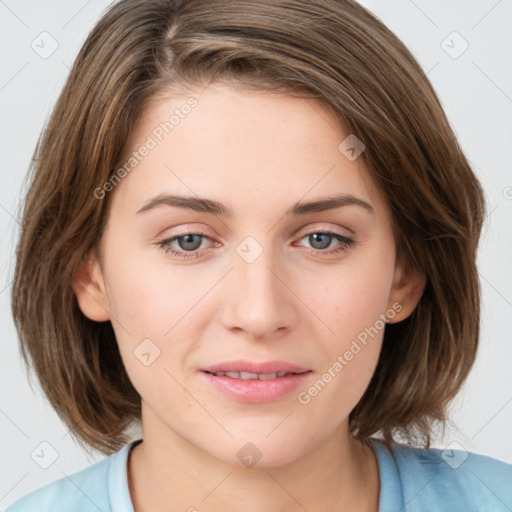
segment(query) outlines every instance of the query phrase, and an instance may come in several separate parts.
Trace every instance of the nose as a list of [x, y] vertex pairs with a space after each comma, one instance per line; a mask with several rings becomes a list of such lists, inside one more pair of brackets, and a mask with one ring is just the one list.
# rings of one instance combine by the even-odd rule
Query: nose
[[242, 331], [254, 339], [260, 340], [283, 334], [292, 329], [299, 319], [299, 309], [300, 301], [293, 291], [291, 270], [286, 268], [282, 259], [278, 264], [275, 253], [270, 249], [262, 247], [262, 252], [255, 260], [245, 259], [243, 252], [233, 254], [233, 269], [226, 277], [224, 295], [224, 306], [222, 310], [222, 321], [225, 328], [234, 331]]

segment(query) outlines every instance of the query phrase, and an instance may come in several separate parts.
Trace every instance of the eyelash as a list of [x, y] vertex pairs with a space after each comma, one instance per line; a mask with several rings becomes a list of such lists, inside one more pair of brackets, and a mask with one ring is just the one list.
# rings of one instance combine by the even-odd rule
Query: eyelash
[[[163, 249], [166, 254], [169, 253], [177, 257], [185, 259], [192, 259], [200, 256], [200, 250], [188, 251], [178, 251], [172, 248], [171, 243], [178, 239], [188, 235], [195, 235], [206, 238], [210, 238], [205, 233], [201, 232], [189, 232], [169, 238], [164, 239], [156, 243], [156, 245]], [[299, 240], [305, 238], [310, 235], [320, 233], [329, 235], [341, 242], [341, 245], [331, 250], [323, 249], [325, 250], [311, 248], [312, 251], [317, 254], [322, 253], [332, 255], [344, 252], [353, 245], [354, 240], [338, 233], [330, 231], [326, 229], [317, 229], [304, 234]], [[204, 249], [207, 251], [211, 249]]]

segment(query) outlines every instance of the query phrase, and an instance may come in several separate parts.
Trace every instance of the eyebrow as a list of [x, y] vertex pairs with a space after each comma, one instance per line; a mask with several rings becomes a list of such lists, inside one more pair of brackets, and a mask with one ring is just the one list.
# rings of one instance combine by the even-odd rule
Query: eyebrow
[[[208, 213], [226, 217], [233, 217], [234, 213], [232, 209], [217, 201], [195, 196], [187, 196], [177, 195], [161, 194], [147, 201], [137, 212], [137, 214], [143, 213], [164, 205], [182, 208], [204, 213]], [[348, 206], [359, 206], [373, 214], [374, 209], [369, 203], [364, 200], [349, 194], [343, 194], [324, 198], [308, 202], [297, 202], [286, 211], [285, 215], [299, 216], [315, 212], [323, 211]]]

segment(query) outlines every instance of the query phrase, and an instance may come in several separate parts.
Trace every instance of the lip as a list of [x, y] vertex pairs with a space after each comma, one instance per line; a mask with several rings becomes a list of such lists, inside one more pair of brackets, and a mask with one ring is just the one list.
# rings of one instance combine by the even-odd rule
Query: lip
[[228, 376], [216, 376], [210, 373], [200, 372], [208, 384], [230, 398], [240, 402], [249, 403], [258, 403], [273, 402], [283, 398], [288, 395], [302, 385], [309, 377], [312, 372], [305, 372], [277, 378], [265, 380], [245, 380], [227, 377]]
[[202, 368], [200, 371], [214, 373], [219, 372], [236, 372], [265, 373], [283, 372], [300, 374], [311, 371], [310, 369], [301, 367], [284, 361], [277, 361], [257, 362], [245, 360], [236, 360], [234, 361], [229, 361]]
[[[260, 363], [245, 361], [231, 361], [203, 368], [199, 372], [208, 384], [228, 397], [239, 402], [248, 403], [261, 403], [277, 401], [285, 397], [302, 385], [309, 377], [312, 371], [296, 365], [282, 361], [272, 361]], [[249, 380], [238, 379], [225, 376], [215, 376], [214, 372], [231, 372], [267, 373], [284, 372], [292, 374], [290, 375], [264, 380], [253, 379]]]

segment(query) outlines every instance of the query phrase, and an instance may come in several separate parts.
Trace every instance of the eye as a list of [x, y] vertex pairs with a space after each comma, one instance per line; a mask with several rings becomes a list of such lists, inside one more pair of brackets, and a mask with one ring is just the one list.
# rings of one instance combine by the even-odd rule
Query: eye
[[[300, 240], [307, 239], [310, 244], [312, 249], [317, 253], [327, 254], [330, 255], [339, 253], [348, 249], [354, 242], [354, 240], [339, 233], [321, 229], [317, 229], [305, 234]], [[339, 245], [330, 250], [326, 250], [330, 246], [333, 241], [337, 241]]]
[[[178, 257], [187, 259], [196, 257], [199, 255], [198, 250], [200, 247], [204, 238], [209, 239], [209, 238], [206, 234], [199, 232], [201, 233], [188, 233], [176, 236], [159, 241], [156, 245], [157, 245], [163, 249], [165, 253], [170, 253]], [[173, 242], [177, 242], [179, 247], [177, 251], [177, 249]]]
[[[179, 258], [188, 259], [199, 257], [202, 253], [212, 248], [200, 249], [204, 239], [211, 240], [205, 233], [199, 232], [197, 233], [187, 233], [164, 239], [155, 244], [162, 248], [166, 254], [169, 253]], [[322, 229], [317, 229], [302, 236], [300, 240], [307, 239], [311, 245], [310, 249], [319, 254], [331, 255], [340, 253], [347, 250], [354, 242], [354, 240], [339, 233]], [[333, 241], [339, 244], [333, 248], [327, 250], [331, 245]]]

